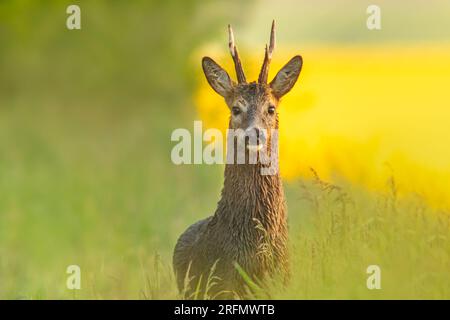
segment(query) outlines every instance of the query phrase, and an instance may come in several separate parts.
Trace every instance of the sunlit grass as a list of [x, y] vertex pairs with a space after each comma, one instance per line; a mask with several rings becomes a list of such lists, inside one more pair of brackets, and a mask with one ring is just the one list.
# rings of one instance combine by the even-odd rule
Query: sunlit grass
[[[450, 281], [448, 275], [448, 266], [450, 262], [450, 222], [449, 213], [434, 211], [420, 199], [413, 197], [399, 199], [395, 179], [391, 178], [383, 193], [374, 195], [350, 186], [337, 186], [321, 180], [314, 172], [315, 177], [310, 183], [302, 184], [301, 196], [308, 204], [309, 217], [300, 224], [296, 224], [291, 234], [292, 250], [292, 279], [287, 288], [281, 288], [278, 284], [272, 292], [273, 298], [332, 299], [446, 299], [450, 296]], [[381, 270], [381, 290], [369, 290], [366, 285], [366, 281], [369, 276], [366, 271], [369, 265], [378, 265]]]

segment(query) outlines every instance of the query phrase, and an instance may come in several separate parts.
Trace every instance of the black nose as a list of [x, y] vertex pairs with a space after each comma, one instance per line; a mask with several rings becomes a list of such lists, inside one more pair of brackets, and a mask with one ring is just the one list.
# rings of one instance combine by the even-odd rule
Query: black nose
[[246, 135], [248, 138], [249, 144], [253, 144], [257, 145], [259, 144], [263, 144], [266, 142], [266, 138], [265, 131], [260, 129], [260, 128], [255, 127], [251, 127], [246, 130]]

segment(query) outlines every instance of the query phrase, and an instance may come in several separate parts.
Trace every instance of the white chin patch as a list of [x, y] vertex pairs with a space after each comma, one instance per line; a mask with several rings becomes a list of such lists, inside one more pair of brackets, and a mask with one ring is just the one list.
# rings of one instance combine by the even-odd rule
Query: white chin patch
[[247, 145], [247, 149], [250, 151], [258, 151], [262, 150], [263, 146], [263, 144], [260, 144], [256, 145]]

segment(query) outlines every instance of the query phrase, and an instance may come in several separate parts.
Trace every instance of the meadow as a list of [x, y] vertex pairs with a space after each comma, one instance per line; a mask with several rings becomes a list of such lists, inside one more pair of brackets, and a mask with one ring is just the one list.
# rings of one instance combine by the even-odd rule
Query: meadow
[[[200, 70], [200, 55], [212, 55], [231, 71], [223, 27], [231, 20], [242, 26], [240, 11], [246, 10], [235, 1], [201, 3], [197, 1], [139, 1], [126, 3], [100, 1], [83, 3], [83, 30], [77, 33], [65, 30], [65, 1], [5, 1], [0, 3], [0, 216], [0, 299], [179, 299], [170, 261], [175, 241], [188, 225], [214, 212], [222, 186], [223, 166], [196, 165], [176, 166], [170, 160], [172, 130], [179, 128], [191, 128], [194, 120], [203, 119], [205, 126], [225, 127], [227, 108], [208, 88]], [[326, 299], [450, 299], [450, 229], [449, 196], [448, 111], [442, 107], [448, 99], [449, 46], [439, 45], [369, 47], [336, 45], [331, 46], [300, 46], [306, 63], [297, 88], [282, 102], [281, 119], [281, 164], [288, 204], [293, 277], [286, 288], [275, 281], [253, 298]], [[367, 266], [378, 265], [381, 269], [381, 290], [367, 290]], [[67, 290], [67, 266], [81, 266], [81, 290]], [[280, 46], [271, 71], [277, 70], [299, 46]], [[261, 54], [242, 53], [246, 70], [254, 74], [262, 58]], [[219, 50], [208, 43], [223, 42]], [[424, 63], [411, 69], [417, 59]], [[242, 52], [255, 52], [251, 46]]]

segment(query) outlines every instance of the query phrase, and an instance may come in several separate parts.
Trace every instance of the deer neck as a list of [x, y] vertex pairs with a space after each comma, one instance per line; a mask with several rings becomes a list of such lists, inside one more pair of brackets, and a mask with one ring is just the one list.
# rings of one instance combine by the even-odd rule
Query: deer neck
[[[233, 228], [242, 227], [241, 230], [253, 230], [255, 226], [260, 224], [267, 230], [276, 229], [285, 224], [285, 203], [284, 194], [280, 177], [278, 173], [271, 175], [261, 175], [262, 164], [227, 164], [225, 168], [225, 179], [221, 197], [215, 215], [216, 219], [223, 224], [227, 224]], [[244, 228], [248, 226], [251, 228]]]

